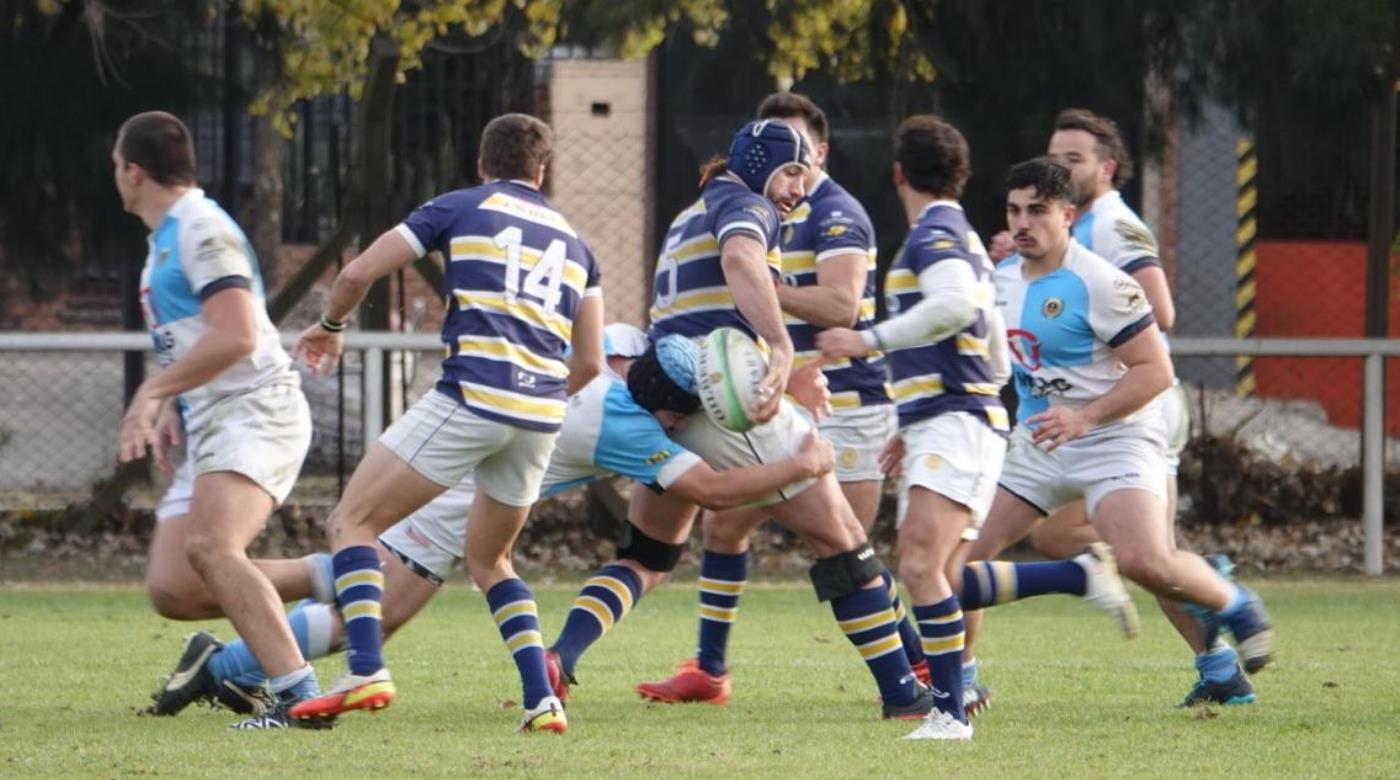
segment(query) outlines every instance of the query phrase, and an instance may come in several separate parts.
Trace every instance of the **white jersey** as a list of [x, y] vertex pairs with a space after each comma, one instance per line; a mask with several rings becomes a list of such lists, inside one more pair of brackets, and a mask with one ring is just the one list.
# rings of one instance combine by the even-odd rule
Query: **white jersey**
[[206, 384], [180, 395], [187, 426], [197, 426], [200, 414], [221, 399], [277, 383], [299, 385], [299, 376], [292, 368], [292, 361], [280, 344], [277, 330], [267, 315], [260, 271], [245, 235], [231, 217], [199, 189], [191, 189], [173, 204], [148, 240], [150, 249], [141, 279], [141, 302], [162, 368], [183, 357], [202, 336], [207, 328], [201, 309], [202, 302], [215, 293], [232, 287], [250, 290], [255, 299], [255, 324], [258, 342], [253, 351]]
[[1144, 267], [1161, 266], [1156, 239], [1151, 231], [1142, 220], [1124, 201], [1120, 192], [1112, 190], [1095, 199], [1090, 208], [1080, 215], [1073, 226], [1073, 236], [1082, 245], [1126, 273], [1132, 274]]
[[[1018, 399], [1018, 424], [1053, 405], [1081, 407], [1108, 393], [1127, 370], [1111, 351], [1154, 323], [1151, 307], [1136, 280], [1072, 240], [1060, 268], [1031, 282], [1024, 280], [1021, 257], [1016, 254], [999, 264], [994, 275], [997, 303], [1005, 320]], [[1159, 436], [1161, 425], [1155, 402], [1121, 420], [1098, 427], [1090, 435], [1131, 426], [1145, 426]]]

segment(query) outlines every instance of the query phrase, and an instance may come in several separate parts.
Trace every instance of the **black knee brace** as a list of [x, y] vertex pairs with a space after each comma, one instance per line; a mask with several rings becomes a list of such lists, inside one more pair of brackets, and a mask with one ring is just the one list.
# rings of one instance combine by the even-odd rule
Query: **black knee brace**
[[622, 538], [616, 549], [616, 558], [621, 559], [632, 560], [652, 571], [665, 573], [673, 571], [685, 549], [686, 544], [669, 544], [650, 537], [629, 521], [625, 524]]
[[862, 589], [867, 582], [880, 576], [885, 567], [867, 541], [853, 550], [816, 560], [809, 573], [819, 601], [827, 601], [854, 593]]

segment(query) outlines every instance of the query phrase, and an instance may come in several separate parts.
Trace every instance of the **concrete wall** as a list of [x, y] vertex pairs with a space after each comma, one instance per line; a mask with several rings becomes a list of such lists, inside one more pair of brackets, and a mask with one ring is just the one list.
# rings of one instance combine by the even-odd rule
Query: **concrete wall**
[[647, 61], [585, 60], [560, 60], [552, 63], [549, 85], [550, 122], [556, 133], [558, 147], [547, 187], [555, 204], [588, 242], [602, 267], [607, 319], [644, 326], [650, 290], [647, 237], [647, 125]]

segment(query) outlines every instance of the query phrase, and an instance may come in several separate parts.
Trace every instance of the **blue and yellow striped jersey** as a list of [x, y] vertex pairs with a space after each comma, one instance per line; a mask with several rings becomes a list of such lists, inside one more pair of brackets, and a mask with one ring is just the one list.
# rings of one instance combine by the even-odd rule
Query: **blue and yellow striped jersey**
[[[875, 314], [876, 246], [873, 226], [864, 208], [844, 188], [824, 174], [808, 196], [784, 218], [781, 233], [782, 274], [784, 285], [799, 287], [817, 284], [817, 266], [829, 258], [854, 252], [866, 256], [868, 273], [854, 329], [865, 330], [872, 328]], [[864, 358], [837, 361], [824, 366], [833, 407], [839, 409], [890, 403], [883, 353], [877, 351]], [[795, 367], [819, 358], [814, 336], [821, 329], [791, 315], [784, 316], [795, 351]]]
[[778, 245], [778, 211], [769, 200], [752, 192], [743, 184], [721, 176], [703, 187], [700, 198], [673, 220], [655, 270], [649, 337], [654, 342], [667, 335], [677, 333], [690, 337], [702, 336], [721, 326], [737, 327], [751, 336], [757, 336], [738, 310], [727, 286], [720, 260], [720, 245], [727, 237], [740, 234], [749, 236], [763, 243], [768, 250], [768, 264], [777, 278], [781, 260]]
[[572, 337], [573, 320], [584, 297], [601, 295], [600, 270], [589, 248], [547, 199], [527, 182], [497, 181], [475, 188], [450, 192], [419, 207], [396, 229], [420, 255], [432, 249], [440, 250], [446, 259], [447, 309], [442, 336], [447, 349], [438, 389], [481, 416], [523, 428], [556, 432], [565, 416], [567, 367], [563, 359]]
[[935, 201], [925, 208], [916, 221], [885, 279], [886, 304], [891, 318], [922, 300], [918, 277], [927, 268], [938, 262], [965, 262], [971, 266], [978, 283], [975, 320], [962, 331], [941, 341], [892, 351], [888, 354], [894, 395], [901, 427], [948, 412], [963, 411], [975, 413], [997, 432], [1009, 431], [1008, 416], [1000, 401], [990, 357], [988, 317], [995, 303], [992, 265], [981, 242], [959, 205], [951, 201]]

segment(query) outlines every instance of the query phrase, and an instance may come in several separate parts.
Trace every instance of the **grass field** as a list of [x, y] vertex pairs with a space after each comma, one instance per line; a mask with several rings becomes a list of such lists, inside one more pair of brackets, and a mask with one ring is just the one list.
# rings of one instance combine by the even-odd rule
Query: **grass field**
[[[386, 649], [401, 694], [395, 706], [376, 717], [350, 714], [334, 732], [232, 732], [230, 713], [193, 707], [174, 720], [137, 716], [160, 675], [170, 670], [189, 625], [154, 616], [137, 586], [0, 585], [0, 776], [390, 777], [468, 775], [539, 777], [1025, 777], [1400, 777], [1400, 580], [1266, 580], [1260, 586], [1279, 628], [1281, 661], [1256, 679], [1261, 701], [1252, 706], [1200, 712], [1173, 708], [1193, 679], [1189, 656], [1143, 597], [1143, 635], [1129, 644], [1118, 637], [1106, 617], [1073, 599], [1054, 597], [998, 608], [981, 649], [985, 681], [998, 691], [993, 710], [976, 721], [976, 740], [968, 745], [898, 742], [913, 724], [880, 722], [873, 686], [856, 654], [800, 581], [751, 584], [731, 646], [735, 695], [728, 707], [645, 705], [630, 690], [636, 681], [664, 676], [694, 647], [694, 590], [675, 583], [652, 595], [583, 659], [565, 737], [516, 735], [520, 687], [480, 595], [460, 584], [452, 585]], [[546, 637], [558, 631], [577, 583], [537, 586]], [[336, 657], [318, 662], [323, 684], [332, 681], [343, 665]], [[227, 637], [226, 622], [199, 624]]]

